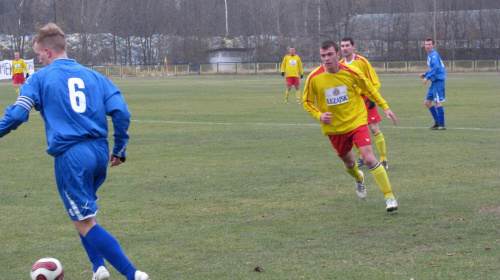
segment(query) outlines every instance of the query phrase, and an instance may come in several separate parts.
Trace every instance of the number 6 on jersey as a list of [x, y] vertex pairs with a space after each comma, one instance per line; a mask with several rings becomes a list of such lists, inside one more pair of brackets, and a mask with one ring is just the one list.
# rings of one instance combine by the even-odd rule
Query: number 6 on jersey
[[86, 99], [85, 94], [81, 91], [76, 90], [76, 87], [80, 89], [84, 89], [85, 87], [83, 82], [84, 81], [79, 78], [69, 78], [68, 81], [69, 94], [71, 105], [74, 111], [78, 113], [82, 113], [85, 112], [86, 108]]

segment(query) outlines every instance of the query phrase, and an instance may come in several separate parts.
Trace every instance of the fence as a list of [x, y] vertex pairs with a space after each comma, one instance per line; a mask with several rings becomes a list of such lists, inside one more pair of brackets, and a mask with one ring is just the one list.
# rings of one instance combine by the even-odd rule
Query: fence
[[[135, 66], [109, 66], [89, 65], [85, 66], [94, 70], [107, 77], [159, 77], [171, 75], [185, 75], [192, 74], [192, 66], [188, 64], [180, 64], [176, 65], [169, 65], [167, 72], [165, 65], [157, 65]], [[37, 71], [44, 66], [35, 66], [35, 71]]]
[[[499, 59], [495, 60], [459, 60], [443, 61], [448, 72], [499, 72]], [[424, 72], [428, 70], [426, 61], [387, 61], [385, 62], [372, 62], [372, 65], [377, 72]]]
[[[94, 65], [86, 66], [108, 77], [159, 77], [171, 75], [180, 75], [201, 74], [205, 75], [226, 74], [276, 74], [281, 72], [281, 62], [232, 62], [230, 63], [209, 63], [196, 65], [184, 64], [168, 65], [168, 69], [163, 65], [135, 66], [96, 66]], [[443, 61], [446, 67], [448, 72], [499, 72], [499, 59], [492, 59], [490, 60], [455, 60]], [[378, 73], [402, 73], [409, 72], [413, 73], [424, 72], [428, 70], [426, 61], [372, 61], [371, 64]], [[303, 62], [303, 69], [305, 73], [309, 73], [322, 64], [319, 62]], [[35, 71], [42, 67], [35, 66]]]

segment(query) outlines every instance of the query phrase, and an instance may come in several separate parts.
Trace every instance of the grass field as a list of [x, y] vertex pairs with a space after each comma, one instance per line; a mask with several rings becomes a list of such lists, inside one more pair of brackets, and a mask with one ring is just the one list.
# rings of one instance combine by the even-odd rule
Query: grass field
[[[133, 112], [126, 164], [109, 170], [107, 180], [99, 192], [100, 199], [99, 223], [116, 236], [136, 267], [149, 273], [152, 279], [485, 279], [500, 279], [500, 143], [500, 73], [465, 74], [449, 74], [445, 106], [447, 131], [430, 131], [433, 120], [423, 104], [426, 88], [416, 74], [381, 75], [382, 93], [400, 122], [396, 128], [386, 118], [380, 125], [386, 139], [389, 165], [388, 175], [399, 204], [399, 211], [387, 214], [382, 195], [368, 170], [364, 166], [368, 196], [364, 201], [357, 198], [352, 178], [347, 174], [326, 137], [322, 136], [318, 122], [296, 103], [284, 104], [284, 79], [279, 76], [197, 76], [148, 79], [115, 79]], [[40, 257], [51, 256], [60, 259], [66, 270], [66, 280], [91, 279], [91, 266], [58, 196], [53, 175], [53, 159], [45, 153], [46, 144], [42, 118], [33, 110], [29, 122], [0, 140], [0, 279], [29, 279], [29, 268]], [[16, 98], [11, 81], [0, 82], [0, 109], [11, 105]], [[122, 279], [114, 269], [110, 268], [112, 279]]]

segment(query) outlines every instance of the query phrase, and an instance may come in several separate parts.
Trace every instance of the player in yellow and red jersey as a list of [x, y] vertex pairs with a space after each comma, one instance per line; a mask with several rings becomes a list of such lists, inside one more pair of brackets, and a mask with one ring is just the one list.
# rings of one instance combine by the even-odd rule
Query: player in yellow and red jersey
[[[343, 56], [342, 63], [355, 66], [362, 71], [366, 78], [370, 79], [374, 87], [379, 91], [380, 91], [381, 84], [377, 74], [368, 60], [362, 56], [354, 53], [355, 45], [352, 38], [343, 38], [340, 45]], [[386, 155], [386, 146], [384, 137], [377, 123], [382, 120], [378, 112], [374, 102], [367, 98], [363, 92], [362, 98], [364, 99], [368, 115], [368, 126], [375, 140], [376, 145], [380, 155], [380, 162], [385, 169], [388, 169], [388, 165]], [[358, 166], [360, 167], [364, 165], [362, 157], [358, 161]], [[354, 147], [357, 153], [360, 155], [359, 151], [360, 150]]]
[[301, 79], [303, 76], [303, 72], [302, 65], [300, 57], [296, 54], [294, 46], [289, 48], [289, 54], [285, 55], [282, 62], [281, 67], [281, 75], [284, 76], [286, 72], [286, 83], [287, 87], [285, 104], [289, 104], [289, 96], [292, 85], [294, 85], [296, 90], [296, 96], [298, 105], [301, 99], [299, 86], [300, 84], [299, 77], [299, 73]]
[[328, 136], [338, 155], [344, 163], [345, 169], [355, 180], [356, 191], [359, 198], [366, 198], [366, 191], [364, 183], [364, 174], [359, 170], [353, 150], [353, 143], [358, 147], [363, 158], [370, 170], [377, 184], [385, 196], [386, 210], [390, 212], [397, 210], [398, 204], [393, 194], [386, 171], [382, 165], [374, 157], [371, 145], [370, 134], [367, 125], [367, 110], [360, 92], [364, 92], [367, 97], [381, 107], [387, 117], [393, 120], [394, 125], [398, 125], [396, 117], [370, 80], [366, 78], [358, 68], [340, 63], [340, 54], [339, 47], [334, 41], [324, 41], [320, 47], [320, 53], [323, 65], [313, 70], [307, 79], [303, 94], [303, 106], [313, 117], [320, 121], [323, 134]]
[[15, 52], [14, 55], [14, 59], [12, 63], [12, 76], [15, 87], [16, 92], [19, 96], [19, 89], [20, 85], [24, 84], [25, 80], [25, 78], [24, 74], [26, 71], [26, 77], [27, 79], [29, 77], [29, 73], [27, 65], [25, 64], [24, 60], [19, 57], [19, 52]]

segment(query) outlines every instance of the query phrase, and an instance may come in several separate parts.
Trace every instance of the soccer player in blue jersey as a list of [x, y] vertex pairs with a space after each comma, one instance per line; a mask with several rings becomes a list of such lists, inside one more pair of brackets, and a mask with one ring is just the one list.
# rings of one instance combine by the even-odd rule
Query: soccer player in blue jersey
[[[7, 108], [5, 114], [0, 122], [0, 138], [30, 119], [28, 114], [32, 108], [39, 111], [45, 123], [46, 135], [48, 144], [47, 153], [54, 157], [55, 176], [58, 190], [71, 220], [79, 234], [82, 243], [93, 266], [93, 280], [104, 280], [110, 277], [105, 265], [104, 258], [129, 280], [148, 280], [149, 276], [135, 268], [127, 257], [116, 239], [107, 231], [97, 223], [96, 216], [98, 208], [96, 192], [105, 180], [109, 160], [111, 167], [121, 165], [126, 160], [125, 151], [129, 136], [127, 132], [130, 121], [130, 113], [119, 89], [105, 77], [79, 64], [74, 60], [67, 58], [65, 33], [56, 25], [51, 22], [39, 30], [34, 39], [34, 50], [44, 67], [32, 75], [21, 88], [19, 96], [15, 104]], [[108, 146], [108, 123], [107, 116], [111, 117], [114, 129], [114, 146], [110, 154]]]
[[428, 38], [425, 42], [426, 51], [428, 52], [427, 63], [429, 70], [419, 75], [423, 80], [423, 84], [426, 85], [429, 80], [432, 82], [429, 88], [426, 96], [425, 105], [429, 110], [436, 124], [429, 128], [432, 130], [445, 130], [445, 116], [442, 104], [445, 100], [445, 79], [447, 78], [445, 66], [435, 48], [435, 43], [432, 38]]

